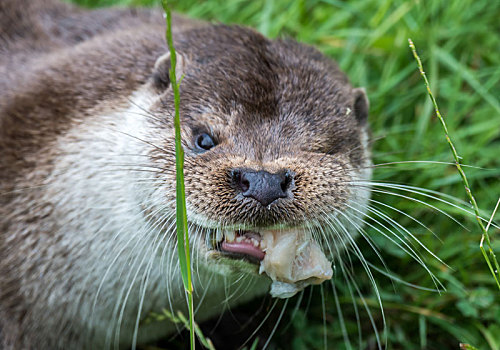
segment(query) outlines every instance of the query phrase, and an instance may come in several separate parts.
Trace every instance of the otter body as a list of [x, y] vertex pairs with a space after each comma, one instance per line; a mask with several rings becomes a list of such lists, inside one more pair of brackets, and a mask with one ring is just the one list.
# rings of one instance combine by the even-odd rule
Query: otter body
[[[185, 311], [185, 297], [177, 263], [175, 228], [175, 162], [173, 120], [173, 98], [168, 77], [169, 57], [164, 37], [165, 29], [161, 11], [117, 9], [86, 11], [50, 0], [23, 1], [3, 0], [0, 9], [0, 349], [66, 349], [120, 347], [151, 341], [175, 330], [175, 324], [141, 324], [148, 313], [166, 308]], [[259, 232], [274, 229], [286, 234], [291, 228], [314, 236], [327, 255], [338, 254], [359, 228], [369, 195], [368, 189], [349, 186], [353, 181], [370, 179], [370, 160], [367, 145], [367, 103], [363, 90], [353, 89], [335, 64], [312, 48], [289, 41], [270, 41], [252, 30], [234, 26], [214, 25], [174, 18], [174, 41], [180, 56], [179, 73], [184, 75], [181, 85], [181, 119], [185, 164], [187, 206], [192, 250], [197, 320], [202, 320], [268, 291], [271, 280], [258, 272], [258, 254], [229, 241], [228, 236], [259, 239]], [[350, 229], [344, 232], [331, 229], [337, 222]]]

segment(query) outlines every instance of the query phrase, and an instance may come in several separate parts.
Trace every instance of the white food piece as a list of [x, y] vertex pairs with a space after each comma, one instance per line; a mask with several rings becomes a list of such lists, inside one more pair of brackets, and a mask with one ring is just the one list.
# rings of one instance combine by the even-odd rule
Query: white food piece
[[292, 296], [310, 284], [319, 284], [332, 278], [333, 274], [331, 263], [326, 257], [318, 244], [302, 230], [288, 230], [284, 231], [272, 230], [261, 231], [262, 239], [261, 245], [265, 250], [266, 254], [260, 265], [260, 273], [266, 273], [273, 281], [270, 292], [272, 296], [282, 298], [287, 298]]
[[278, 281], [274, 281], [271, 285], [270, 292], [271, 296], [284, 299], [285, 298], [289, 298], [293, 296], [298, 292], [304, 288], [303, 286], [302, 288], [296, 284], [292, 284]]

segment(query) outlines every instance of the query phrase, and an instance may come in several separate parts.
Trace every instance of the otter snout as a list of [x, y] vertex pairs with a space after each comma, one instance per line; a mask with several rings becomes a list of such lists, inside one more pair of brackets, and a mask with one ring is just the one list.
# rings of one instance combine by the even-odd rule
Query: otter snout
[[274, 174], [263, 170], [258, 171], [247, 169], [236, 169], [232, 171], [232, 179], [234, 184], [244, 197], [252, 198], [260, 202], [263, 206], [267, 206], [279, 198], [288, 198], [288, 191], [293, 180], [292, 174], [288, 171], [283, 171]]

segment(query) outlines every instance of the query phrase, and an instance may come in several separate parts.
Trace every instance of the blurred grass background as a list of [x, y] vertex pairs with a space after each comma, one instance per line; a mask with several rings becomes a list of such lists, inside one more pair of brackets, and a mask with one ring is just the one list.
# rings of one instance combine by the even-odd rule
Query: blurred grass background
[[[175, 11], [210, 21], [248, 25], [270, 37], [292, 37], [301, 42], [313, 45], [338, 62], [355, 86], [366, 87], [371, 103], [370, 120], [375, 141], [373, 145], [374, 162], [427, 161], [453, 162], [452, 157], [407, 43], [408, 38], [414, 39], [442, 113], [445, 117], [452, 138], [464, 163], [486, 169], [466, 168], [479, 208], [489, 217], [500, 195], [500, 1], [476, 0], [441, 1], [337, 0], [268, 1], [264, 0], [179, 0], [171, 2]], [[387, 349], [458, 349], [460, 342], [470, 343], [480, 349], [500, 349], [500, 294], [479, 249], [481, 234], [472, 216], [441, 202], [431, 203], [457, 219], [466, 229], [436, 211], [416, 202], [399, 197], [378, 193], [373, 198], [414, 216], [429, 227], [438, 238], [405, 215], [385, 208], [385, 212], [410, 231], [449, 266], [442, 264], [419, 247], [414, 246], [447, 290], [441, 293], [421, 290], [391, 280], [374, 270], [384, 307], [386, 326], [384, 334], [382, 315], [369, 280], [360, 263], [353, 260], [353, 274], [382, 338], [387, 337]], [[309, 292], [305, 294], [298, 310], [290, 306], [285, 319], [294, 318], [288, 326], [279, 328], [270, 347], [276, 349], [324, 349], [326, 340], [328, 349], [376, 349], [377, 345], [370, 319], [359, 296], [350, 297], [348, 286], [341, 278], [335, 281], [337, 299], [331, 288], [324, 288], [324, 312], [318, 287], [308, 304]], [[375, 168], [375, 180], [421, 187], [466, 200], [464, 189], [454, 165], [422, 163], [404, 164]], [[377, 245], [391, 274], [408, 283], [435, 289], [428, 273], [410, 257], [372, 229], [366, 231]], [[114, 5], [157, 5], [157, 0], [73, 0], [78, 3], [90, 7]], [[368, 261], [382, 268], [382, 264], [368, 244], [361, 237], [357, 242]], [[491, 228], [496, 253], [500, 256], [499, 230]], [[428, 201], [411, 193], [398, 193]], [[337, 313], [336, 301], [343, 315]]]

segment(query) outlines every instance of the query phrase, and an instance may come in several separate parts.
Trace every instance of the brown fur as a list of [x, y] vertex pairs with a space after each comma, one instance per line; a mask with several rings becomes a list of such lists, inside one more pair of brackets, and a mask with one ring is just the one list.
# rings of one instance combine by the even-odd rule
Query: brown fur
[[[80, 333], [90, 331], [61, 318], [61, 331], [48, 334], [39, 315], [52, 313], [40, 291], [59, 283], [70, 293], [81, 283], [71, 275], [74, 267], [65, 265], [65, 259], [83, 258], [90, 245], [76, 249], [63, 245], [67, 237], [57, 234], [74, 212], [65, 214], [64, 201], [49, 200], [48, 178], [57, 179], [54, 169], [64, 152], [58, 145], [73, 129], [97, 122], [95, 116], [117, 112], [130, 104], [130, 95], [142, 87], [154, 92], [161, 98], [148, 112], [152, 117], [147, 121], [156, 132], [148, 141], [155, 144], [148, 154], [148, 164], [162, 170], [155, 175], [167, 189], [175, 186], [172, 129], [172, 91], [168, 87], [168, 59], [154, 69], [155, 61], [166, 52], [162, 14], [156, 10], [111, 9], [87, 11], [49, 0], [24, 1], [2, 0], [0, 8], [0, 336], [4, 349], [53, 348], [83, 343]], [[261, 227], [275, 225], [294, 226], [321, 222], [324, 213], [344, 209], [348, 199], [355, 195], [346, 183], [352, 179], [352, 171], [362, 169], [370, 160], [361, 136], [366, 127], [366, 105], [363, 92], [352, 88], [337, 66], [314, 49], [288, 40], [270, 41], [254, 31], [236, 26], [207, 25], [176, 17], [174, 35], [177, 49], [183, 60], [181, 91], [181, 111], [186, 163], [185, 167], [187, 202], [193, 213], [211, 227], [223, 225]], [[242, 197], [231, 181], [230, 171], [239, 167], [276, 172], [288, 168], [294, 175], [292, 195], [265, 208], [252, 199]], [[193, 139], [200, 131], [213, 135], [217, 147], [201, 154], [193, 145]], [[165, 191], [164, 196], [169, 210], [173, 212], [174, 191]], [[97, 176], [87, 172], [80, 179]], [[155, 208], [146, 208], [147, 213], [153, 213]], [[77, 301], [66, 300], [68, 307]]]

